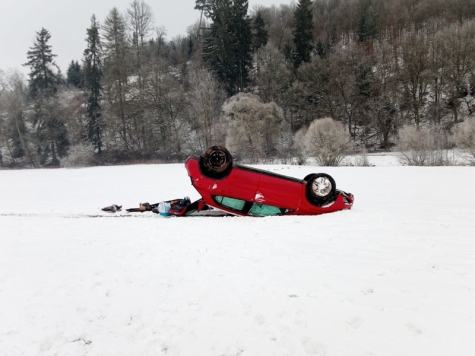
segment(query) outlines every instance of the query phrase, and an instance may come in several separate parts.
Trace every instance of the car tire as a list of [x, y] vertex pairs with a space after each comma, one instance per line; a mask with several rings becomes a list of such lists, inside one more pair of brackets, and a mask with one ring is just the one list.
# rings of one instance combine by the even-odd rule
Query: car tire
[[202, 174], [210, 178], [217, 178], [217, 179], [226, 177], [230, 173], [232, 169], [233, 158], [229, 152], [225, 147], [219, 146], [213, 146], [208, 149], [201, 158], [200, 156], [200, 167]]
[[334, 179], [329, 175], [325, 173], [314, 174], [309, 175], [304, 179], [307, 181], [306, 186], [306, 194], [308, 201], [314, 205], [320, 206], [326, 203], [334, 197], [336, 193], [336, 184]]

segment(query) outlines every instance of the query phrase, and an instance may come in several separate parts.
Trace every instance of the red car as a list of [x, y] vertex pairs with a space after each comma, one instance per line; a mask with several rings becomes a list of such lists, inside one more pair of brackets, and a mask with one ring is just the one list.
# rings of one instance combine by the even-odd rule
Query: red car
[[336, 189], [335, 181], [330, 175], [323, 173], [309, 174], [303, 180], [234, 163], [231, 155], [226, 148], [219, 146], [213, 146], [208, 149], [204, 155], [198, 158], [189, 158], [185, 165], [192, 184], [202, 197], [199, 201], [192, 204], [194, 209], [199, 210], [207, 205], [234, 215], [249, 216], [294, 215], [315, 215], [333, 212], [345, 209], [351, 209], [354, 201], [354, 195]]

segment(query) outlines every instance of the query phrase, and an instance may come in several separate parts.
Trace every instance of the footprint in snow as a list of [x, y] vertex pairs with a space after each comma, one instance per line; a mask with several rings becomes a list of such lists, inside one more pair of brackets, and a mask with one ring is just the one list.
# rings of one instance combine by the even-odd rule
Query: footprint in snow
[[347, 320], [347, 324], [354, 330], [357, 330], [364, 322], [363, 318], [362, 318], [358, 316]]
[[412, 323], [406, 323], [405, 325], [407, 329], [415, 335], [418, 336], [422, 334], [423, 333], [421, 328], [417, 325]]
[[326, 345], [320, 342], [314, 340], [310, 338], [306, 338], [302, 339], [302, 345], [307, 355], [325, 356], [327, 351]]

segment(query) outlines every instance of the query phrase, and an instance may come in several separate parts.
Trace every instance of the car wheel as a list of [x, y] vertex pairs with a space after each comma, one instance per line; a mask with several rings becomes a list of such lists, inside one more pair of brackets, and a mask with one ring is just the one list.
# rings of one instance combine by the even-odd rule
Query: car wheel
[[327, 202], [335, 196], [336, 190], [336, 184], [334, 180], [330, 175], [323, 173], [320, 173], [307, 176], [308, 180], [307, 181], [306, 192], [307, 198], [312, 204], [317, 205], [321, 205]]
[[233, 160], [231, 155], [228, 150], [224, 147], [220, 146], [211, 146], [200, 159], [200, 166], [202, 173], [206, 176], [213, 178], [222, 178], [228, 175], [232, 168], [232, 164]]

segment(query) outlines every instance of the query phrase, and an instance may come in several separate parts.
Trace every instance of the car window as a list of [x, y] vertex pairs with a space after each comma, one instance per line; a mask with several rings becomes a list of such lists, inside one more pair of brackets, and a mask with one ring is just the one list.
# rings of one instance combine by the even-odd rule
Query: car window
[[244, 208], [246, 201], [238, 199], [220, 196], [215, 196], [214, 198], [216, 202], [224, 206], [225, 207], [238, 211], [242, 211]]
[[262, 204], [260, 204], [254, 203], [249, 211], [250, 216], [251, 215], [258, 216], [267, 216], [278, 215], [282, 214], [282, 213], [281, 209], [276, 207]]

